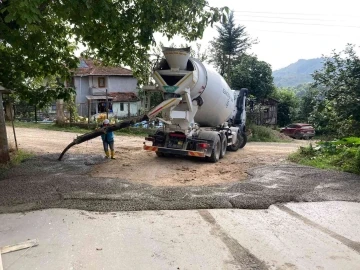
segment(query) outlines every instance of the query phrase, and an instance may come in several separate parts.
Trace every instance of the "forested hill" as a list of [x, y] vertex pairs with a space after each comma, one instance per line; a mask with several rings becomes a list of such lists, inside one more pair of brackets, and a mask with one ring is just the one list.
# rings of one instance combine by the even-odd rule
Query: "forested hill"
[[313, 81], [311, 75], [314, 71], [322, 68], [323, 64], [323, 58], [317, 58], [313, 59], [304, 60], [306, 59], [301, 59], [294, 63], [284, 68], [274, 71], [273, 72], [274, 82], [276, 86], [281, 87], [294, 87], [300, 84], [309, 83]]

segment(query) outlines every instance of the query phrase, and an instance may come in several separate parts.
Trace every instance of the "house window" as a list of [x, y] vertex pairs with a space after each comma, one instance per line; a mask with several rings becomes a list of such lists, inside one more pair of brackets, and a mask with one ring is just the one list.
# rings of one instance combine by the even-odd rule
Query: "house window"
[[105, 77], [98, 77], [98, 86], [99, 88], [104, 87], [105, 87]]
[[124, 103], [120, 103], [120, 111], [124, 111]]

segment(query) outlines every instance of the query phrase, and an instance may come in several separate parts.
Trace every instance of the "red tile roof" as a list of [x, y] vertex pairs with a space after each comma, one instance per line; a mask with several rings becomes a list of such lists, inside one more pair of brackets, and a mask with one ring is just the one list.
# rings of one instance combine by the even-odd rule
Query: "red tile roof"
[[109, 93], [109, 96], [113, 98], [112, 101], [115, 102], [136, 102], [141, 100], [136, 96], [136, 94], [132, 92], [111, 92], [113, 93]]
[[101, 62], [87, 59], [80, 59], [80, 66], [75, 70], [74, 75], [77, 76], [97, 76], [95, 75], [106, 76], [112, 75], [119, 76], [131, 76], [133, 75], [131, 70], [121, 67], [107, 66], [103, 66]]

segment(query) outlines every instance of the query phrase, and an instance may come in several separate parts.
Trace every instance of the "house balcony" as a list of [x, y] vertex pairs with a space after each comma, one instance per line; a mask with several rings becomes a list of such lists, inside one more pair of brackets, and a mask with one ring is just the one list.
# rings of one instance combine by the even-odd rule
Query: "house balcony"
[[91, 91], [89, 91], [91, 95], [97, 96], [101, 96], [106, 95], [106, 88], [97, 88], [93, 87], [91, 88], [90, 86], [89, 90]]

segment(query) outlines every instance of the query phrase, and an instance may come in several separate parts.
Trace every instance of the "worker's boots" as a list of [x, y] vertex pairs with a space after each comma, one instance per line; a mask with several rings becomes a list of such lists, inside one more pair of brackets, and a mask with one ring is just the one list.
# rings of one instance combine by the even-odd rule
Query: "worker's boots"
[[111, 151], [111, 159], [117, 159], [114, 157], [115, 151]]
[[105, 158], [109, 158], [110, 156], [109, 151], [105, 151], [105, 156], [106, 154]]

